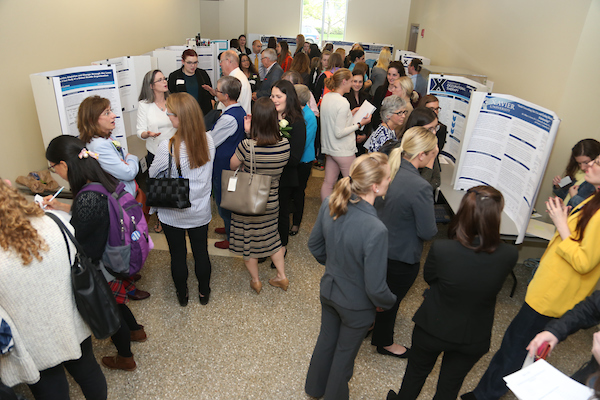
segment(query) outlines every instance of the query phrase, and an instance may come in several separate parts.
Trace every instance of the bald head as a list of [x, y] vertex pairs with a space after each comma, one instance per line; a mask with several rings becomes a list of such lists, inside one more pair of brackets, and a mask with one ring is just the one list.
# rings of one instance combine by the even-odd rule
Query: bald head
[[262, 44], [260, 40], [254, 40], [252, 44], [252, 50], [254, 54], [260, 54], [260, 53], [262, 50]]
[[239, 67], [239, 58], [237, 54], [234, 50], [227, 50], [221, 54], [220, 65], [222, 70], [225, 75], [229, 75], [234, 69]]

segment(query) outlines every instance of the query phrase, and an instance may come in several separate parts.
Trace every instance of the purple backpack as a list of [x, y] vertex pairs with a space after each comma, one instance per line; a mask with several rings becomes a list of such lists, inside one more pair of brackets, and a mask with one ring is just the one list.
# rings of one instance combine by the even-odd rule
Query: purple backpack
[[126, 278], [139, 272], [144, 264], [149, 252], [154, 246], [148, 232], [148, 226], [143, 213], [142, 207], [131, 194], [126, 191], [123, 183], [119, 183], [114, 193], [110, 193], [101, 183], [88, 183], [79, 191], [94, 191], [106, 195], [108, 199], [110, 224], [108, 238], [104, 253], [102, 257], [102, 261], [108, 271], [113, 275], [119, 278]]

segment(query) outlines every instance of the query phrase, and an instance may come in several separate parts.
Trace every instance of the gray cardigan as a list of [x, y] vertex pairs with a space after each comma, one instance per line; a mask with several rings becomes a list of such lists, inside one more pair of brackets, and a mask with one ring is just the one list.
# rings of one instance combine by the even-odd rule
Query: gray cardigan
[[[353, 310], [365, 310], [377, 307], [388, 309], [394, 305], [396, 297], [389, 289], [386, 282], [388, 234], [384, 224], [378, 219], [375, 208], [362, 199], [355, 204], [349, 203], [347, 213], [334, 220], [329, 213], [329, 198], [322, 203], [317, 220], [311, 233], [308, 243], [309, 249], [318, 262], [326, 266], [325, 273], [321, 281], [321, 296], [345, 308]], [[354, 200], [359, 198], [353, 195]]]
[[410, 264], [414, 264], [420, 261], [423, 245], [423, 241], [432, 239], [437, 232], [434, 207], [433, 192], [429, 183], [421, 177], [417, 169], [407, 160], [403, 158], [399, 169], [388, 189], [385, 199], [377, 198], [375, 204], [379, 217], [385, 224], [389, 232], [389, 239], [388, 258]]

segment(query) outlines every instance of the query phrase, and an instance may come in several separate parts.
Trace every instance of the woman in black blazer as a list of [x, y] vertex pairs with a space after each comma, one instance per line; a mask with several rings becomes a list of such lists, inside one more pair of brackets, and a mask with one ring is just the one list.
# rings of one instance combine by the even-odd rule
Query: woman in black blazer
[[362, 155], [352, 163], [348, 176], [339, 180], [332, 194], [322, 204], [308, 243], [309, 249], [318, 262], [325, 265], [325, 272], [320, 284], [320, 296], [322, 307], [321, 328], [307, 374], [305, 390], [310, 396], [328, 399], [349, 399], [348, 383], [352, 376], [355, 358], [367, 332], [375, 317], [376, 312], [393, 306], [396, 299], [386, 284], [386, 259], [388, 243], [386, 226], [378, 219], [373, 203], [376, 197], [385, 195], [390, 182], [390, 169], [387, 163], [387, 156], [380, 152], [369, 155]]
[[501, 290], [505, 280], [517, 261], [518, 253], [516, 246], [501, 243], [499, 229], [504, 202], [501, 192], [490, 186], [478, 186], [470, 189], [463, 198], [458, 211], [449, 228], [449, 240], [439, 240], [434, 242], [429, 252], [424, 268], [424, 277], [430, 287], [425, 294], [425, 299], [413, 318], [415, 325], [412, 338], [412, 347], [407, 367], [398, 396], [391, 389], [386, 399], [416, 399], [420, 392], [440, 353], [444, 354], [434, 400], [456, 399], [465, 377], [474, 365], [489, 349], [497, 293]]
[[[355, 65], [355, 67], [352, 72], [352, 86], [350, 91], [343, 96], [350, 102], [350, 110], [354, 112], [358, 110], [365, 100], [371, 102], [372, 98], [368, 92], [364, 88], [364, 77], [368, 66], [364, 63], [360, 62]], [[365, 141], [370, 135], [372, 131], [371, 123], [369, 123], [361, 130], [356, 131], [357, 152], [357, 156], [364, 154], [368, 151], [362, 146]]]

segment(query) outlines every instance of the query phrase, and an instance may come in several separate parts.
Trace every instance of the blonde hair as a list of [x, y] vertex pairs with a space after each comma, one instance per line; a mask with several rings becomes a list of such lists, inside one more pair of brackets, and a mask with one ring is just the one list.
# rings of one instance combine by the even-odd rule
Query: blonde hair
[[36, 204], [30, 203], [15, 189], [7, 185], [4, 181], [0, 179], [0, 245], [6, 252], [11, 248], [15, 250], [21, 258], [24, 265], [30, 264], [34, 257], [40, 262], [42, 258], [41, 252], [50, 250], [44, 240], [32, 225], [29, 219], [31, 217], [43, 217], [44, 211]]
[[379, 55], [376, 66], [377, 67], [387, 70], [392, 59], [392, 56], [389, 48], [387, 47], [383, 47]]
[[364, 154], [355, 159], [351, 165], [348, 177], [344, 177], [337, 182], [329, 199], [330, 216], [335, 220], [346, 213], [348, 209], [348, 202], [356, 203], [360, 200], [351, 200], [351, 194], [362, 195], [369, 193], [373, 184], [377, 184], [383, 181], [386, 177], [387, 172], [385, 167], [388, 163], [388, 156], [382, 153], [374, 152], [376, 153]]
[[400, 77], [397, 81], [400, 85], [402, 88], [404, 92], [406, 97], [412, 102], [414, 102], [418, 100], [418, 93], [414, 91], [414, 86], [410, 77], [406, 76], [402, 76], [404, 77]]
[[331, 91], [335, 91], [342, 84], [343, 80], [352, 80], [352, 74], [349, 69], [344, 68], [340, 68], [330, 77], [325, 79], [325, 86]]
[[404, 158], [411, 161], [421, 153], [428, 153], [436, 148], [437, 142], [437, 136], [424, 127], [418, 126], [407, 130], [402, 137], [401, 144], [390, 153], [389, 160], [392, 181], [399, 170], [402, 158]]

